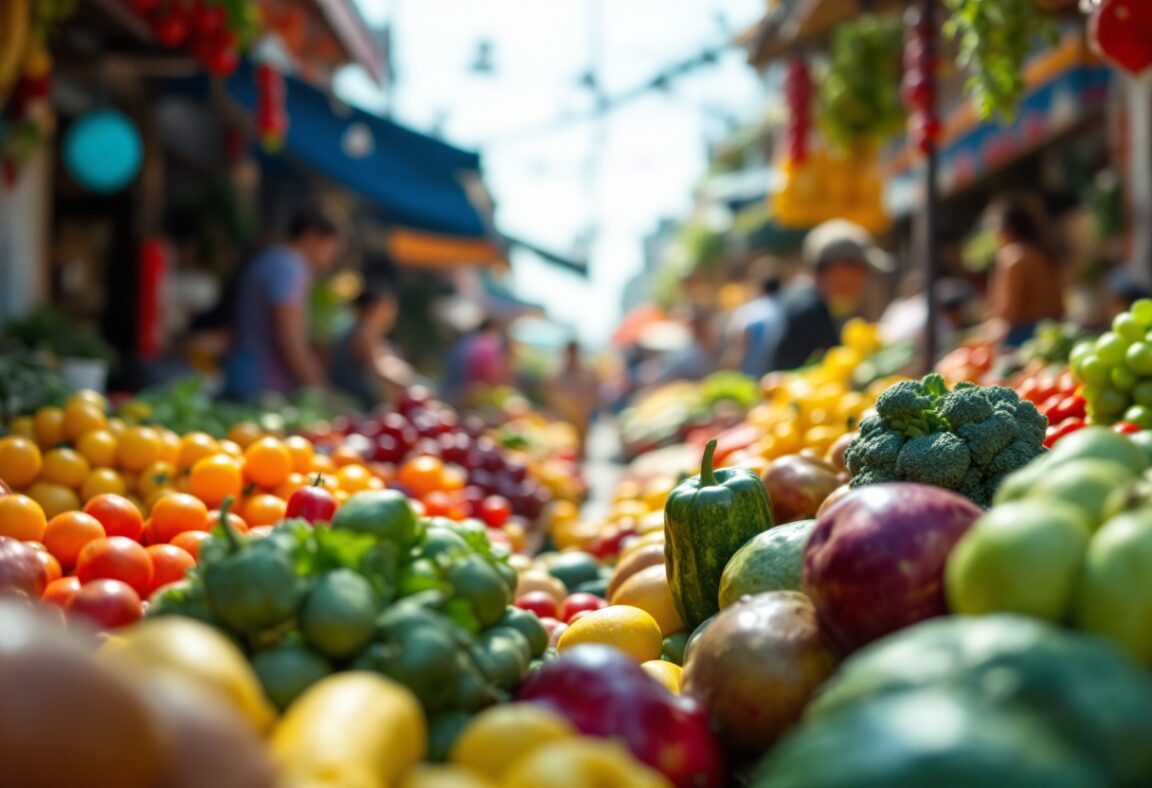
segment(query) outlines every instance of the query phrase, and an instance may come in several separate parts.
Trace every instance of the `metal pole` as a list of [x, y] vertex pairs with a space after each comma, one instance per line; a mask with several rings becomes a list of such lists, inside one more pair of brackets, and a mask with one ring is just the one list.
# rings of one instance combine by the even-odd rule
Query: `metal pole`
[[[924, 360], [926, 372], [932, 370], [938, 357], [939, 343], [937, 318], [939, 313], [936, 295], [936, 284], [939, 278], [939, 266], [937, 236], [938, 186], [938, 154], [936, 141], [932, 140], [925, 147], [925, 161], [923, 173], [923, 208], [919, 215], [920, 227], [918, 242], [924, 273], [927, 321], [925, 329]], [[936, 0], [921, 0], [921, 23], [935, 32]], [[937, 110], [935, 83], [936, 79], [935, 68], [929, 68], [927, 73], [933, 84], [931, 104], [923, 110], [935, 117]], [[934, 58], [939, 53], [935, 33], [932, 38]]]
[[1132, 270], [1138, 280], [1146, 286], [1152, 286], [1152, 165], [1149, 161], [1149, 152], [1152, 148], [1152, 70], [1139, 76], [1126, 76], [1124, 80], [1128, 104], [1129, 144], [1128, 165], [1131, 195], [1132, 257]]

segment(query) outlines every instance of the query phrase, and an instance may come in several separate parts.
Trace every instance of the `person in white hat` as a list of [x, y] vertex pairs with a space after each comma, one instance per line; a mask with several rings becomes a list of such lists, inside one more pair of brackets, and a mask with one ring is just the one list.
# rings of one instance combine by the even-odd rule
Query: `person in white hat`
[[895, 269], [892, 258], [877, 247], [870, 232], [847, 220], [831, 220], [811, 230], [805, 240], [803, 254], [808, 276], [788, 288], [782, 299], [784, 315], [783, 324], [769, 353], [766, 368], [770, 371], [797, 369], [808, 363], [815, 355], [839, 344], [841, 325], [857, 311], [871, 273], [889, 273]]

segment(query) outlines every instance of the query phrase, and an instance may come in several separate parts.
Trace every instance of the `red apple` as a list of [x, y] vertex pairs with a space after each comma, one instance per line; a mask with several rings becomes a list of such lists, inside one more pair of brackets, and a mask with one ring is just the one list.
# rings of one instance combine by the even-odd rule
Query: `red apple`
[[301, 518], [312, 524], [320, 522], [330, 523], [338, 505], [337, 501], [330, 491], [320, 486], [313, 485], [299, 488], [288, 499], [285, 515], [286, 518]]
[[23, 594], [35, 599], [40, 599], [49, 581], [46, 567], [34, 548], [12, 538], [0, 536], [0, 594], [12, 593]]
[[918, 484], [896, 483], [865, 486], [851, 492], [819, 518], [805, 550], [803, 588], [812, 600], [822, 624], [846, 653], [911, 624], [947, 613], [942, 579], [945, 563], [954, 545], [983, 511], [965, 497], [941, 488]]
[[836, 469], [819, 459], [795, 455], [787, 455], [773, 460], [762, 475], [772, 503], [773, 515], [777, 525], [815, 517], [822, 502], [839, 484], [836, 475]]

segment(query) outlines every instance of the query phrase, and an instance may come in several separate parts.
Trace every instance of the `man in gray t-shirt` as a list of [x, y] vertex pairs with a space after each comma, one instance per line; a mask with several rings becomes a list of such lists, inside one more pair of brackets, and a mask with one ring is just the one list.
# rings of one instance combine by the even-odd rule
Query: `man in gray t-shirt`
[[342, 235], [336, 222], [319, 209], [309, 208], [298, 213], [290, 223], [287, 243], [264, 250], [240, 274], [233, 306], [232, 351], [226, 367], [226, 395], [238, 399], [250, 399], [264, 392], [289, 393], [299, 387], [328, 387], [323, 366], [311, 345], [308, 335], [307, 301], [313, 275], [324, 273], [334, 265], [342, 247]]

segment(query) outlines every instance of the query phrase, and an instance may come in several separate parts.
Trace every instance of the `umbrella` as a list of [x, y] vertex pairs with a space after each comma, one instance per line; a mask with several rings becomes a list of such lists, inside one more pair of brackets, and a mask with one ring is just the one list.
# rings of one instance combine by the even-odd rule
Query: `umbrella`
[[638, 343], [643, 332], [648, 326], [666, 321], [666, 315], [662, 309], [654, 305], [647, 304], [635, 308], [624, 317], [613, 336], [611, 341], [618, 346], [628, 346]]

